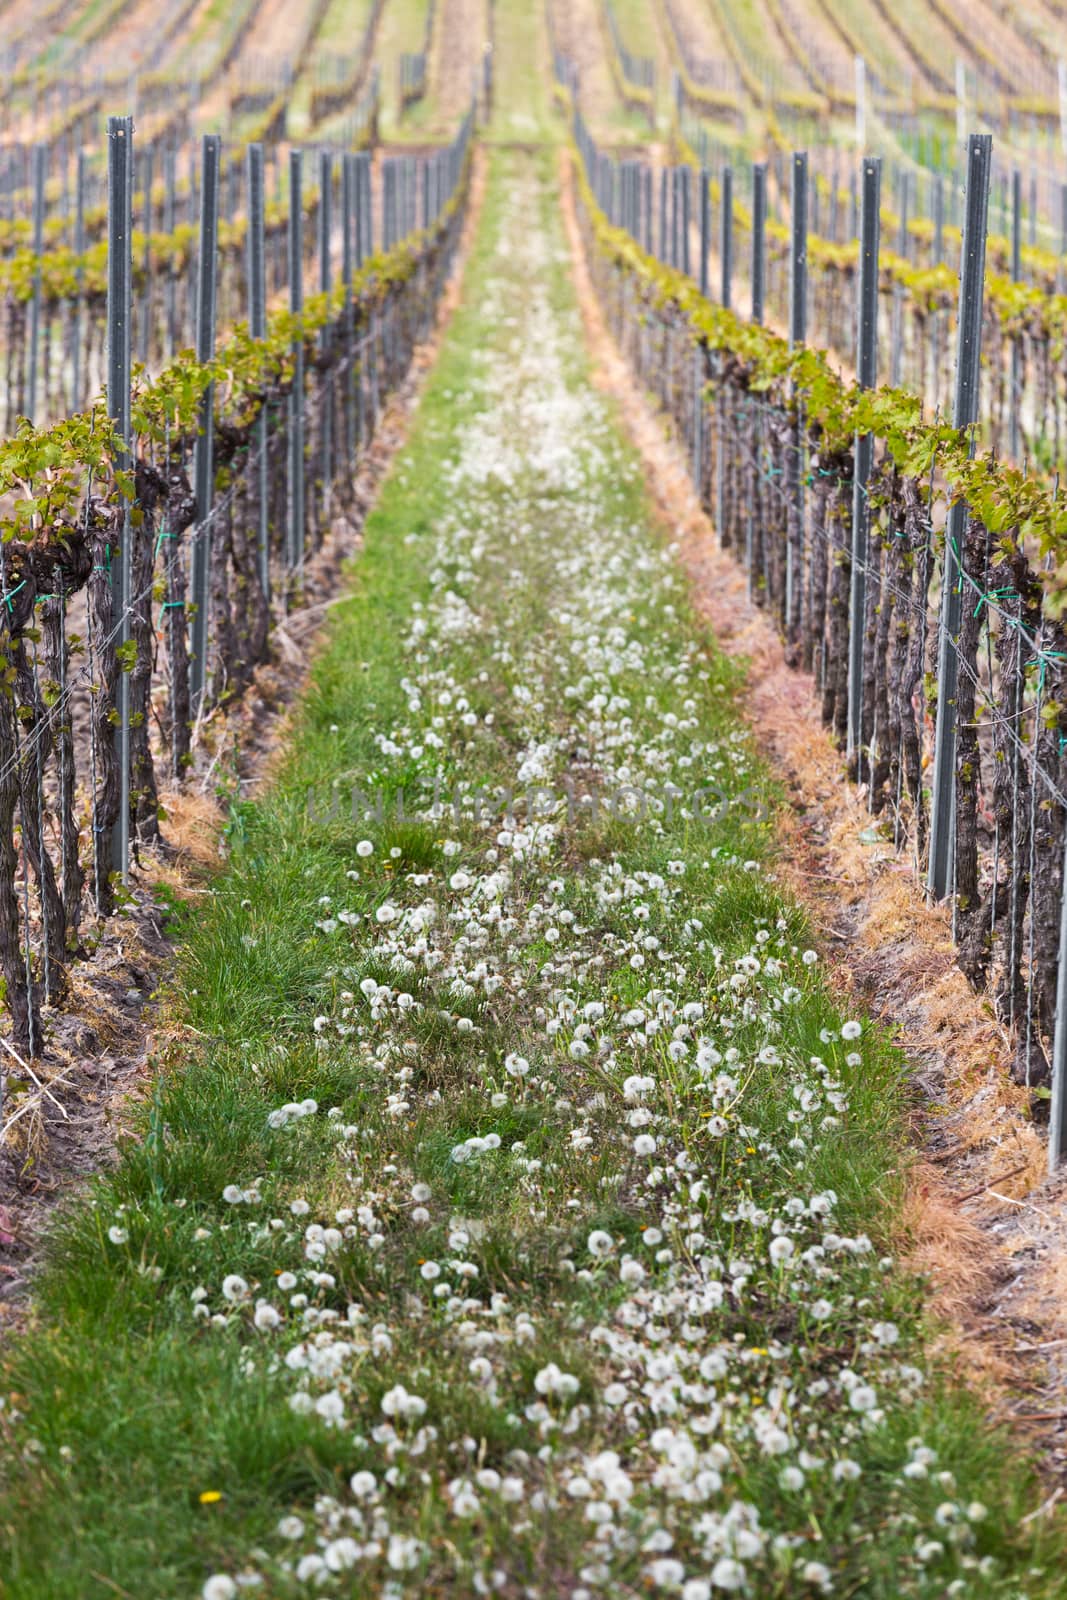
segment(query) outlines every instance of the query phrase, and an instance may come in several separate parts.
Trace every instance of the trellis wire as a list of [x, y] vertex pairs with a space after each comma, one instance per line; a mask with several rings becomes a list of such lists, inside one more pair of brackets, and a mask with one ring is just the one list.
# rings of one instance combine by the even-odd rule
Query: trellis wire
[[[811, 664], [824, 716], [838, 740], [862, 752], [871, 812], [890, 816], [895, 847], [909, 842], [934, 891], [950, 897], [960, 964], [977, 988], [990, 988], [998, 1014], [1015, 1031], [1014, 1076], [1053, 1101], [1049, 1163], [1059, 1162], [1067, 1139], [1066, 1070], [1067, 924], [1063, 888], [1067, 859], [1067, 733], [1059, 709], [1067, 684], [1067, 635], [1058, 619], [1043, 613], [1041, 578], [1023, 550], [992, 541], [961, 501], [952, 502], [944, 529], [935, 522], [936, 460], [929, 481], [909, 478], [873, 439], [865, 516], [870, 542], [856, 541], [852, 521], [858, 442], [833, 456], [803, 420], [803, 394], [750, 392], [738, 362], [718, 362], [679, 311], [671, 308], [630, 263], [597, 242], [590, 214], [581, 211], [596, 284], [624, 350], [673, 417], [683, 438], [701, 445], [693, 476], [704, 496], [720, 480], [714, 506], [719, 537], [748, 567], [751, 591], [786, 633], [799, 661]], [[965, 233], [956, 425], [973, 425], [977, 409], [989, 139], [973, 136]], [[576, 106], [575, 135], [595, 200], [610, 191], [608, 176]], [[865, 380], [874, 382], [873, 277], [861, 281], [860, 341]], [[938, 657], [935, 738], [928, 736], [926, 682], [935, 661]], [[925, 792], [923, 766], [932, 757], [941, 775], [932, 803]], [[695, 350], [704, 359], [703, 385], [681, 380]], [[803, 248], [803, 229], [793, 237], [794, 258]], [[996, 819], [981, 820], [987, 795]], [[794, 277], [794, 309], [804, 304]]]
[[[290, 474], [304, 466], [291, 452], [287, 386], [268, 396], [243, 433], [230, 422], [214, 439], [214, 467], [227, 470], [228, 485], [209, 501], [214, 474], [199, 474], [206, 498], [199, 502], [184, 474], [187, 440], [172, 438], [146, 454], [130, 434], [129, 393], [131, 128], [120, 118], [114, 123], [112, 301], [109, 319], [112, 410], [136, 484], [136, 520], [125, 497], [87, 476], [75, 526], [0, 545], [0, 622], [4, 654], [16, 664], [14, 686], [0, 701], [0, 960], [15, 1047], [35, 1054], [45, 1038], [40, 1007], [61, 995], [70, 956], [65, 941], [81, 917], [76, 804], [86, 797], [92, 823], [90, 859], [96, 909], [105, 913], [115, 905], [114, 882], [128, 870], [130, 846], [158, 831], [154, 770], [161, 760], [179, 780], [204, 712], [245, 685], [270, 650], [272, 575], [279, 608], [294, 597], [286, 575], [326, 537], [329, 509], [320, 499], [303, 547], [296, 549], [289, 524]], [[384, 398], [403, 379], [415, 342], [425, 334], [453, 257], [463, 213], [463, 182], [473, 125], [471, 112], [453, 143], [433, 159], [435, 177], [421, 208], [426, 229], [408, 272], [352, 293], [352, 269], [371, 249], [369, 161], [363, 154], [347, 165], [352, 204], [343, 205], [345, 302], [316, 337], [317, 355], [303, 375], [302, 436], [323, 473], [323, 494], [350, 503], [354, 449], [366, 446]], [[256, 217], [248, 241], [249, 302], [263, 309], [262, 163], [251, 154], [249, 196]], [[185, 583], [193, 569], [209, 579], [203, 595], [203, 670], [186, 644]], [[72, 666], [66, 612], [86, 589], [85, 658]], [[324, 209], [319, 231], [320, 281], [328, 285], [333, 227]], [[336, 428], [352, 392], [360, 398], [358, 431]], [[198, 276], [206, 330], [212, 273], [207, 255]], [[32, 628], [37, 600], [46, 606], [47, 626], [39, 646]], [[154, 752], [147, 739], [153, 712], [162, 720]], [[197, 189], [210, 210], [212, 174]], [[266, 524], [262, 517], [264, 483], [270, 499]], [[71, 731], [87, 716], [85, 739]]]

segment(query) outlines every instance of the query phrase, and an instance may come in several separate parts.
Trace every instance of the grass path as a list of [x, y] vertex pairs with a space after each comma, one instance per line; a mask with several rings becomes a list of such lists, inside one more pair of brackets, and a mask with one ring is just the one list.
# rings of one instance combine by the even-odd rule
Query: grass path
[[399, 65], [402, 52], [422, 50], [425, 39], [429, 0], [387, 0], [379, 27], [375, 58], [381, 74], [381, 135], [384, 140], [404, 142], [405, 137], [417, 139], [419, 124], [426, 120], [426, 107], [421, 101], [405, 112], [401, 111], [399, 96]]
[[799, 914], [773, 886], [769, 788], [739, 714], [743, 682], [694, 620], [678, 566], [652, 521], [638, 464], [589, 378], [560, 224], [552, 152], [498, 151], [464, 297], [331, 626], [285, 762], [270, 793], [233, 809], [230, 863], [187, 925], [172, 1007], [187, 1039], [117, 1167], [59, 1227], [31, 1328], [3, 1356], [0, 1591], [6, 1599], [485, 1595], [578, 1600], [624, 1596], [1029, 1596], [1061, 1594], [1062, 1544], [1045, 1543], [1037, 1485], [929, 1356], [918, 1288], [891, 1260], [901, 1157], [901, 1060], [865, 1023], [836, 1014]]

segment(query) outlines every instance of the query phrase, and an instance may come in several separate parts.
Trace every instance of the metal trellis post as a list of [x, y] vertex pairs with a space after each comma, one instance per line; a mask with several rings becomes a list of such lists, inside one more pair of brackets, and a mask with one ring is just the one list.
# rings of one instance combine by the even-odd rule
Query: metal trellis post
[[[850, 598], [847, 751], [850, 761], [858, 755], [862, 741], [863, 708], [862, 701], [864, 634], [866, 614], [866, 566], [869, 523], [867, 488], [873, 457], [873, 436], [856, 432], [854, 450], [851, 587]], [[857, 299], [857, 378], [860, 388], [871, 389], [877, 381], [877, 330], [879, 267], [881, 159], [864, 158], [862, 170], [861, 237]]]
[[659, 227], [658, 231], [659, 249], [659, 260], [665, 265], [670, 263], [670, 254], [667, 240], [668, 218], [668, 168], [661, 168], [660, 172], [659, 195]]
[[[958, 499], [949, 509], [945, 530], [938, 660], [938, 678], [928, 883], [931, 895], [938, 900], [948, 893], [951, 880], [951, 849], [955, 808], [955, 750], [958, 661], [956, 647], [962, 608], [959, 555], [968, 508]], [[971, 135], [968, 140], [966, 210], [961, 252], [961, 283], [953, 422], [955, 429], [972, 429], [978, 415], [982, 315], [992, 142], [991, 135]]]
[[33, 293], [30, 310], [30, 332], [28, 366], [27, 410], [31, 422], [40, 422], [37, 414], [39, 353], [42, 303], [42, 264], [48, 146], [42, 142], [33, 147], [33, 202], [32, 245], [34, 257]]
[[706, 168], [701, 168], [699, 177], [700, 187], [700, 256], [699, 285], [701, 294], [706, 297], [708, 293], [709, 279], [710, 218], [709, 213], [709, 175]]
[[[118, 471], [127, 471], [131, 463], [130, 324], [132, 264], [132, 118], [110, 118], [108, 124], [108, 199], [107, 358], [109, 414], [121, 443], [114, 465]], [[130, 675], [121, 652], [116, 691], [116, 744], [119, 772], [119, 810], [111, 841], [112, 869], [128, 880], [130, 783]], [[116, 644], [120, 653], [130, 638], [131, 560], [130, 540], [132, 529], [129, 501], [123, 499], [118, 562], [112, 566], [112, 597]]]
[[[293, 340], [294, 375], [289, 400], [289, 484], [290, 488], [289, 561], [292, 568], [302, 573], [305, 537], [304, 379], [304, 339], [298, 333]], [[302, 199], [302, 150], [292, 149], [289, 161], [289, 308], [296, 317], [303, 312], [303, 222]]]
[[[209, 384], [201, 402], [199, 428], [194, 461], [195, 492], [199, 522], [192, 545], [191, 586], [194, 609], [191, 627], [191, 668], [190, 691], [194, 716], [202, 708], [207, 676], [208, 622], [210, 605], [211, 517], [213, 498], [213, 385]], [[196, 356], [199, 363], [208, 363], [214, 357], [217, 279], [218, 204], [221, 139], [216, 135], [203, 137], [196, 329]]]
[[1048, 1159], [1049, 1171], [1054, 1172], [1060, 1164], [1067, 1149], [1067, 830], [1065, 830], [1065, 855], [1061, 891], [1061, 906], [1055, 1020], [1052, 1046], [1050, 1119]]
[[144, 154], [143, 195], [144, 207], [144, 226], [145, 238], [143, 262], [144, 285], [141, 304], [140, 335], [140, 361], [147, 366], [150, 358], [150, 343], [152, 316], [153, 282], [153, 265], [151, 241], [153, 219], [152, 192], [154, 177], [154, 161], [152, 148], [147, 148]]
[[[808, 158], [806, 152], [794, 152], [791, 163], [791, 240], [790, 261], [789, 340], [791, 349], [805, 343], [807, 326], [807, 244]], [[793, 442], [788, 461], [788, 489], [795, 507], [796, 535], [787, 539], [786, 564], [785, 622], [788, 637], [792, 641], [796, 632], [800, 591], [798, 566], [804, 514], [804, 487], [800, 456], [803, 427], [799, 411], [793, 429]]]
[[[1019, 452], [1021, 365], [1022, 352], [1019, 335], [1015, 333], [1011, 335], [1010, 363], [1009, 452], [1013, 463], [1018, 462]], [[1016, 167], [1012, 175], [1011, 269], [1013, 282], [1018, 283], [1022, 277], [1021, 254], [1022, 224], [1022, 179], [1020, 170]]]
[[[319, 291], [328, 295], [332, 286], [332, 265], [331, 261], [333, 160], [329, 152], [321, 151], [319, 165], [320, 193], [319, 204]], [[324, 510], [329, 505], [333, 449], [333, 391], [328, 379], [324, 379], [321, 398], [320, 435], [321, 504]], [[328, 349], [331, 336], [330, 322], [320, 332], [319, 349], [324, 352]], [[415, 198], [413, 183], [412, 188], [412, 206]]]
[[731, 167], [727, 165], [722, 168], [721, 182], [720, 254], [721, 262], [721, 302], [724, 308], [730, 309], [732, 299], [733, 249], [733, 176]]
[[764, 315], [766, 264], [766, 181], [767, 171], [765, 163], [757, 163], [752, 166], [752, 251], [751, 274], [751, 321], [761, 325]]
[[[249, 143], [246, 154], [248, 203], [247, 254], [249, 330], [254, 339], [263, 339], [266, 334], [265, 188], [263, 147], [260, 142]], [[269, 598], [270, 588], [269, 557], [269, 511], [268, 454], [269, 420], [265, 404], [256, 422], [258, 513], [257, 555], [260, 581], [264, 596]]]
[[75, 205], [74, 243], [76, 292], [73, 305], [71, 363], [71, 411], [77, 411], [80, 407], [82, 384], [81, 348], [82, 334], [82, 296], [84, 285], [84, 271], [82, 260], [85, 250], [85, 210], [86, 158], [84, 148], [79, 148], [77, 161]]
[[793, 155], [791, 167], [791, 234], [789, 320], [789, 339], [791, 347], [804, 344], [806, 339], [807, 279], [807, 212], [808, 190], [808, 158], [806, 152], [797, 152]]
[[345, 392], [346, 400], [345, 416], [346, 424], [346, 455], [350, 468], [353, 462], [356, 448], [355, 429], [355, 375], [353, 283], [354, 263], [353, 239], [356, 174], [355, 157], [350, 152], [342, 155], [342, 280], [344, 287], [344, 325], [346, 356]]
[[679, 263], [681, 270], [686, 276], [690, 276], [690, 232], [691, 210], [691, 174], [688, 165], [683, 165], [680, 170], [681, 176], [681, 254]]

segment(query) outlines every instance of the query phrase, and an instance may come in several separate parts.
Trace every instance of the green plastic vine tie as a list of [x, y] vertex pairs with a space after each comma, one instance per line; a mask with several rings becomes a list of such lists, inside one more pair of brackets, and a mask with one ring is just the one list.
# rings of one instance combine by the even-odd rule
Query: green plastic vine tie
[[992, 603], [1004, 598], [1017, 596], [1017, 592], [1012, 585], [1008, 585], [993, 589], [985, 593], [980, 592], [978, 600], [973, 613], [973, 617], [978, 617], [983, 605], [990, 605], [992, 609], [1000, 609]]
[[158, 535], [153, 551], [153, 565], [159, 552], [162, 543], [166, 540], [173, 540], [179, 536], [175, 533], [161, 529]]
[[1049, 652], [1038, 650], [1037, 655], [1040, 664], [1037, 691], [1040, 696], [1044, 688], [1048, 663], [1060, 659], [1064, 659], [1065, 652]]

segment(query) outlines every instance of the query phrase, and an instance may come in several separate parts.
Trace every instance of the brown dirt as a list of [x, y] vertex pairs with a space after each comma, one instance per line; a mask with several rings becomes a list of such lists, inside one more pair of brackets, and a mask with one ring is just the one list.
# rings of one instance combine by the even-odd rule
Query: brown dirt
[[[1028, 35], [1034, 42], [1035, 48], [1040, 47], [1048, 59], [1057, 60], [1064, 54], [1065, 35], [1067, 31], [1063, 15], [1057, 15], [1056, 7], [1047, 0], [1027, 0], [1025, 20], [1022, 25]], [[1010, 17], [1018, 14], [1015, 0], [994, 0], [994, 7], [1002, 14]]]
[[577, 67], [581, 84], [583, 113], [593, 129], [616, 125], [620, 114], [620, 105], [606, 55], [598, 9], [600, 0], [547, 0], [552, 9], [552, 18], [559, 47]]
[[198, 121], [201, 126], [211, 126], [226, 114], [232, 92], [239, 88], [281, 87], [282, 73], [298, 59], [306, 42], [313, 12], [313, 0], [260, 0], [255, 21], [226, 72], [198, 105]]
[[[850, 62], [855, 62], [851, 47], [837, 29], [836, 18], [845, 16], [855, 36], [870, 42], [867, 53], [869, 68], [877, 78], [881, 69], [892, 73], [891, 87], [904, 80], [913, 69], [907, 57], [902, 55], [898, 38], [875, 7], [873, 0], [849, 0], [846, 6], [840, 0], [806, 0], [807, 9], [820, 21], [820, 41], [829, 34], [840, 41], [841, 48]], [[916, 79], [916, 86], [922, 89], [924, 81], [920, 73]]]
[[[57, 1207], [97, 1171], [113, 1162], [121, 1140], [134, 1137], [130, 1111], [148, 1097], [161, 1060], [178, 1061], [185, 1042], [161, 1012], [154, 993], [172, 969], [173, 946], [166, 927], [167, 905], [160, 891], [187, 903], [210, 893], [209, 876], [219, 866], [225, 810], [217, 794], [217, 774], [232, 774], [234, 794], [251, 795], [261, 789], [286, 746], [288, 720], [306, 682], [330, 607], [343, 596], [346, 563], [359, 549], [362, 526], [392, 460], [405, 441], [425, 375], [436, 358], [441, 336], [458, 302], [464, 268], [485, 191], [486, 163], [480, 151], [475, 161], [470, 208], [453, 275], [443, 295], [433, 335], [417, 349], [404, 385], [388, 404], [371, 447], [357, 470], [351, 507], [337, 519], [306, 572], [307, 605], [277, 630], [277, 658], [259, 670], [247, 695], [231, 713], [209, 729], [210, 741], [198, 752], [197, 769], [184, 791], [161, 795], [167, 815], [165, 852], [144, 853], [131, 872], [131, 906], [102, 925], [96, 953], [72, 969], [73, 997], [63, 1009], [46, 1014], [47, 1047], [32, 1069], [46, 1090], [25, 1097], [27, 1109], [0, 1148], [0, 1333], [21, 1311], [44, 1229]], [[7, 1061], [16, 1078], [22, 1069]]]
[[999, 69], [1014, 83], [1021, 94], [1035, 93], [1056, 98], [1056, 71], [1053, 62], [1034, 40], [1032, 33], [1012, 19], [999, 14], [1002, 8], [989, 0], [969, 0], [964, 16], [967, 29], [995, 59]]
[[[920, 20], [921, 0], [908, 0], [905, 6], [901, 0], [870, 0], [887, 32], [893, 37], [895, 50], [905, 76], [912, 73], [936, 90], [940, 79], [942, 92], [951, 92], [954, 76], [957, 51], [951, 36], [930, 12]], [[923, 41], [921, 52], [915, 48], [915, 42], [920, 33]]]
[[818, 77], [813, 64], [807, 58], [800, 60], [794, 55], [780, 30], [773, 12], [762, 0], [754, 0], [753, 7], [763, 36], [761, 42], [763, 54], [777, 65], [782, 75], [782, 82], [797, 90], [808, 90], [812, 88], [812, 77]]
[[655, 504], [688, 569], [696, 602], [725, 652], [748, 659], [747, 708], [759, 746], [790, 795], [780, 822], [779, 878], [809, 910], [838, 993], [893, 1030], [911, 1068], [914, 1091], [911, 1131], [915, 1149], [898, 1243], [913, 1268], [929, 1275], [929, 1306], [955, 1367], [980, 1382], [993, 1412], [1039, 1438], [1049, 1476], [1067, 1479], [1067, 1172], [1053, 1180], [1045, 1178], [1045, 1142], [1027, 1113], [1025, 1092], [1013, 1086], [1008, 1075], [1013, 1043], [955, 966], [947, 913], [926, 904], [907, 860], [886, 846], [869, 846], [869, 817], [860, 793], [844, 777], [842, 759], [819, 720], [810, 677], [786, 666], [782, 644], [767, 617], [748, 600], [746, 575], [719, 544], [689, 481], [685, 456], [633, 380], [603, 321], [584, 259], [576, 221], [569, 153], [562, 153], [564, 207], [575, 277], [598, 384], [617, 400], [625, 427], [644, 460]]
[[489, 38], [488, 0], [439, 0], [441, 14], [436, 24], [433, 57], [431, 64], [431, 92], [433, 99], [433, 129], [444, 134], [450, 132], [458, 125], [469, 105], [474, 74], [482, 71], [485, 51]]
[[17, 3], [6, 9], [3, 19], [5, 49], [14, 54], [14, 65], [21, 66], [40, 48], [49, 31], [67, 27], [73, 14], [70, 4], [41, 4], [39, 0], [17, 0]]
[[797, 36], [809, 44], [813, 61], [831, 83], [839, 87], [851, 87], [854, 82], [854, 56], [828, 21], [824, 12], [811, 0], [782, 0], [782, 9]]
[[706, 0], [673, 0], [673, 13], [679, 35], [697, 57], [716, 63], [729, 59], [728, 47]]
[[[306, 42], [314, 8], [311, 0], [265, 0], [255, 26], [233, 64], [230, 75], [239, 83], [247, 78], [250, 83], [258, 82], [261, 70], [266, 70], [268, 83], [299, 55]], [[253, 65], [249, 73], [249, 61]]]
[[[117, 83], [138, 70], [143, 70], [144, 57], [154, 44], [160, 27], [168, 22], [171, 7], [159, 0], [137, 0], [88, 50], [82, 69], [87, 79], [99, 70], [112, 75]], [[187, 34], [191, 24], [187, 21], [183, 30]]]
[[654, 0], [642, 0], [641, 9], [643, 13], [640, 30], [633, 26], [627, 10], [615, 3], [623, 37], [634, 54], [647, 54], [653, 60], [655, 72], [655, 87], [657, 107], [662, 114], [667, 108], [672, 68], [670, 50], [659, 7]]

